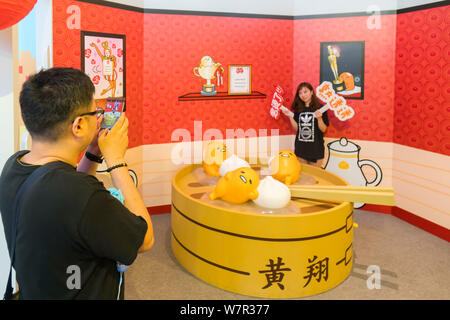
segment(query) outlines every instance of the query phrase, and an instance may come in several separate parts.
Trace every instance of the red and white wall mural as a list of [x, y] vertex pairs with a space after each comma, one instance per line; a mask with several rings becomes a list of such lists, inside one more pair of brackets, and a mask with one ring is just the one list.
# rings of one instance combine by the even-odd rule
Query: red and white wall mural
[[[53, 2], [53, 66], [70, 66], [81, 69], [81, 31], [126, 35], [126, 87], [127, 115], [130, 121], [130, 148], [128, 155], [130, 164], [140, 177], [140, 188], [150, 212], [164, 211], [170, 203], [171, 176], [181, 166], [171, 162], [171, 152], [175, 144], [172, 133], [183, 127], [189, 134], [189, 144], [200, 145], [209, 129], [217, 129], [225, 138], [227, 129], [256, 130], [255, 139], [266, 145], [267, 136], [276, 135], [281, 149], [290, 149], [293, 143], [293, 133], [287, 120], [282, 117], [276, 121], [269, 113], [273, 93], [278, 84], [284, 91], [284, 105], [290, 107], [298, 83], [305, 81], [316, 87], [320, 84], [320, 43], [349, 42], [364, 42], [364, 97], [346, 101], [355, 113], [349, 120], [341, 121], [330, 112], [330, 125], [326, 134], [327, 143], [343, 137], [361, 147], [360, 158], [375, 161], [383, 171], [382, 185], [393, 186], [398, 194], [397, 209], [367, 206], [371, 209], [399, 215], [407, 212], [418, 219], [412, 223], [433, 226], [435, 234], [442, 234], [442, 228], [450, 228], [449, 197], [450, 192], [448, 162], [450, 151], [450, 115], [449, 94], [450, 36], [449, 5], [406, 13], [380, 15], [378, 28], [368, 28], [367, 17], [361, 16], [323, 18], [277, 19], [146, 13], [69, 0], [62, 0]], [[216, 86], [217, 92], [226, 92], [228, 83], [228, 65], [251, 65], [251, 88], [263, 95], [254, 99], [210, 99], [182, 100], [181, 96], [202, 90], [205, 79], [194, 74], [193, 70], [206, 55], [222, 65], [224, 70], [221, 74], [223, 86]], [[420, 205], [403, 197], [412, 191], [419, 193], [432, 192], [437, 198], [431, 202], [424, 197]], [[71, 20], [79, 8], [80, 26], [69, 28]], [[377, 173], [368, 167], [364, 175], [367, 181], [373, 181]]]

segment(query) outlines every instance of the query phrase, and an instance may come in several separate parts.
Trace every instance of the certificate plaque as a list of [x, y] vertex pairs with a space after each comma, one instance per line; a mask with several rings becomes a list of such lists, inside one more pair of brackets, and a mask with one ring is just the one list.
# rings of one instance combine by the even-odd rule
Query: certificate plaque
[[228, 95], [244, 95], [251, 94], [251, 65], [228, 65]]

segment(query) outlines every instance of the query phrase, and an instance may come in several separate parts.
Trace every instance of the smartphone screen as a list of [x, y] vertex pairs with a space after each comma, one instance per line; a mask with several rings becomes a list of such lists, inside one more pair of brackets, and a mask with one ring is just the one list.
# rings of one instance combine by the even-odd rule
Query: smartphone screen
[[111, 129], [117, 121], [120, 116], [125, 110], [125, 99], [123, 98], [108, 98], [106, 104], [105, 111], [103, 116], [103, 120], [101, 126], [102, 129], [106, 128]]

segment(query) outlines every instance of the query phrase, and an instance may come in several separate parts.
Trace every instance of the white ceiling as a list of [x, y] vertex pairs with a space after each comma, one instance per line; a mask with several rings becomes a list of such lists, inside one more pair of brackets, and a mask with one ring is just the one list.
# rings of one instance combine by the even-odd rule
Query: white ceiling
[[177, 0], [109, 0], [109, 2], [114, 2], [147, 9], [178, 10], [238, 13], [293, 16], [344, 13], [373, 11], [374, 9], [385, 10], [392, 10], [401, 9], [436, 2], [442, 2], [446, 0], [277, 0]]

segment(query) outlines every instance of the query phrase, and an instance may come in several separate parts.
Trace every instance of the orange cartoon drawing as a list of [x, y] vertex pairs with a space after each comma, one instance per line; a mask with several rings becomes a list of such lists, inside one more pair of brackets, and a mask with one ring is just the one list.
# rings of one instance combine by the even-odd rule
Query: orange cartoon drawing
[[116, 70], [117, 64], [117, 59], [112, 53], [111, 49], [110, 49], [107, 41], [105, 41], [100, 44], [103, 48], [103, 54], [98, 47], [94, 42], [90, 43], [90, 46], [94, 47], [101, 58], [102, 62], [102, 73], [105, 79], [109, 82], [109, 87], [101, 91], [102, 96], [110, 90], [112, 97], [115, 97], [116, 86], [116, 82], [118, 75]]

